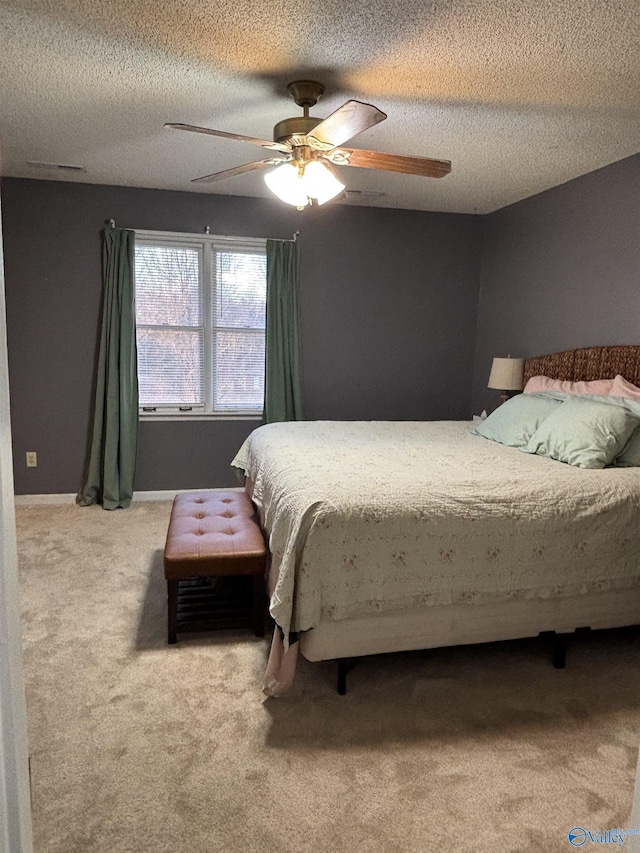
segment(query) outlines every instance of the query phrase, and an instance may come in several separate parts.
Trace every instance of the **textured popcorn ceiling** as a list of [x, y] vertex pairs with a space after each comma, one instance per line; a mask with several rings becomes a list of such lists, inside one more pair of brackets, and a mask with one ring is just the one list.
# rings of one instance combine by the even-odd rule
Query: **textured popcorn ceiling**
[[[381, 197], [352, 196], [349, 203], [452, 212], [488, 212], [640, 151], [640, 3], [636, 0], [375, 0], [355, 6], [340, 0], [222, 0], [0, 0], [0, 166], [3, 175], [269, 197], [260, 173], [244, 175], [213, 186], [192, 186], [189, 179], [263, 158], [263, 150], [250, 144], [163, 130], [163, 122], [184, 122], [271, 139], [274, 123], [301, 111], [286, 94], [286, 82], [308, 76], [323, 83], [328, 92], [311, 113], [323, 118], [350, 97], [373, 103], [389, 115], [386, 121], [355, 138], [354, 147], [452, 160], [452, 174], [438, 180], [345, 167], [339, 174], [349, 189], [386, 193]], [[47, 172], [26, 164], [31, 160], [81, 165], [86, 172]]]

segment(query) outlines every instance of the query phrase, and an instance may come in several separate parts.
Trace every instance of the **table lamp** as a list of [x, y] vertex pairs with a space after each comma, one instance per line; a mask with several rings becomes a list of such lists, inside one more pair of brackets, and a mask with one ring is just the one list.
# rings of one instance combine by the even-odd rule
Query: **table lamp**
[[498, 357], [493, 359], [488, 385], [489, 388], [501, 390], [501, 403], [505, 402], [517, 392], [523, 390], [524, 358], [513, 358], [509, 355], [505, 358]]

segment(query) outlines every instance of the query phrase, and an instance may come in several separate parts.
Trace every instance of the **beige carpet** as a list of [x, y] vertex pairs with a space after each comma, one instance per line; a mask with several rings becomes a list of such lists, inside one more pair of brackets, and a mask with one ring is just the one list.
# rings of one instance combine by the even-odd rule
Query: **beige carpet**
[[204, 634], [169, 648], [165, 644], [165, 599], [161, 556], [170, 504], [139, 503], [128, 510], [113, 512], [72, 506], [18, 507], [18, 521], [36, 852], [43, 853], [329, 853], [333, 851], [485, 853], [571, 850], [566, 833], [576, 825], [593, 830], [628, 826], [640, 735], [640, 630], [597, 633], [574, 641], [566, 671], [553, 670], [545, 642], [538, 640], [383, 656], [362, 660], [349, 676], [349, 695], [340, 698], [335, 691], [335, 663], [301, 664], [295, 689], [280, 700], [265, 700], [259, 689], [268, 645], [244, 631]]

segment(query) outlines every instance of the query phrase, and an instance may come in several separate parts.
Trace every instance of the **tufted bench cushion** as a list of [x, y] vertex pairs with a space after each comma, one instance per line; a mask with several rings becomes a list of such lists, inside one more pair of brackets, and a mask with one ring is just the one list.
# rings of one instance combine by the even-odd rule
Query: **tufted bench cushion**
[[178, 627], [180, 581], [199, 578], [246, 575], [254, 575], [254, 612], [256, 633], [262, 636], [263, 628], [267, 548], [257, 520], [254, 506], [246, 493], [233, 491], [180, 494], [174, 499], [164, 551], [164, 570], [168, 588], [169, 626], [169, 643], [175, 643]]

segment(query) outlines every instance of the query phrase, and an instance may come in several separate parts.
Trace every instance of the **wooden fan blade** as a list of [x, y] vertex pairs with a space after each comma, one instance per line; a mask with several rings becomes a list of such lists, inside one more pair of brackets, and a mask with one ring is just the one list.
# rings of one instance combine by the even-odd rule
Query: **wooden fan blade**
[[374, 106], [354, 100], [349, 100], [314, 128], [307, 136], [312, 147], [314, 140], [324, 146], [336, 147], [387, 118], [386, 114], [381, 111]]
[[281, 162], [287, 162], [284, 160], [267, 159], [262, 161], [257, 161], [197, 178], [190, 181], [193, 183], [212, 183], [256, 170], [263, 169]]
[[337, 165], [344, 165], [389, 171], [435, 178], [443, 177], [451, 171], [451, 162], [421, 157], [416, 157], [388, 154], [380, 152], [357, 149], [342, 149], [331, 152], [331, 161]]
[[291, 152], [291, 146], [283, 143], [273, 142], [252, 137], [201, 127], [178, 123], [166, 123], [164, 127], [170, 129], [180, 130], [247, 142], [261, 146], [265, 148], [280, 151], [287, 152]]

